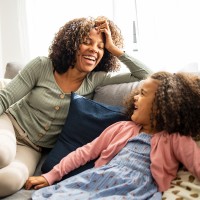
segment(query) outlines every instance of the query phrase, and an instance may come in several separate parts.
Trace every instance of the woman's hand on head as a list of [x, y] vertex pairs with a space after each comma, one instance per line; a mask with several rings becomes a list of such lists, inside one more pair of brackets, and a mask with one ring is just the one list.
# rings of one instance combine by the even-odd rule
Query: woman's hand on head
[[113, 42], [112, 38], [111, 33], [108, 22], [107, 20], [97, 20], [95, 21], [96, 25], [96, 30], [105, 34], [106, 38], [105, 48], [107, 49], [112, 46], [114, 45]]
[[29, 177], [26, 182], [25, 185], [25, 189], [28, 190], [33, 189], [31, 188], [35, 189], [39, 189], [44, 187], [49, 186], [49, 184], [47, 180], [42, 176], [31, 176], [33, 177]]
[[96, 25], [96, 30], [98, 30], [100, 32], [104, 33], [106, 38], [105, 44], [105, 48], [111, 53], [116, 56], [119, 56], [124, 52], [118, 48], [113, 42], [111, 32], [110, 30], [108, 21], [104, 19], [102, 20], [103, 19], [99, 19], [95, 21]]

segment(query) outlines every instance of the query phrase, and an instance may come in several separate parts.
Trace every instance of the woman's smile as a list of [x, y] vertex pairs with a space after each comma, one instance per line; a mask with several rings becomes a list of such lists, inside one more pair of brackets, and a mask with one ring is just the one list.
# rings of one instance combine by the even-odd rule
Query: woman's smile
[[83, 55], [84, 61], [85, 59], [86, 64], [92, 65], [96, 64], [97, 58], [95, 56], [89, 55], [85, 55], [84, 57]]

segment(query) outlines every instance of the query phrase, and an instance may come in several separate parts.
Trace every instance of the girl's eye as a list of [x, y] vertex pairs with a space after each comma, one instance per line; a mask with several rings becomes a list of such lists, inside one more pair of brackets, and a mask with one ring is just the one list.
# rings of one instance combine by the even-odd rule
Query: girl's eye
[[140, 95], [143, 96], [144, 96], [144, 94], [143, 90], [140, 90]]
[[97, 48], [101, 49], [104, 49], [104, 46], [102, 45]]

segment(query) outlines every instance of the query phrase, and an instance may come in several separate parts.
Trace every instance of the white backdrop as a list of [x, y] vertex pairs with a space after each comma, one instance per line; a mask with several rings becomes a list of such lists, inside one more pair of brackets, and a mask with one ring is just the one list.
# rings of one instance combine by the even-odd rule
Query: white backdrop
[[[55, 34], [62, 25], [67, 21], [77, 17], [83, 17], [105, 15], [114, 21], [120, 28], [125, 39], [125, 51], [140, 59], [155, 71], [159, 70], [178, 71], [183, 69], [187, 71], [195, 71], [199, 70], [200, 56], [200, 30], [199, 26], [200, 22], [200, 0], [106, 0], [74, 0], [70, 1], [64, 0], [0, 0], [0, 78], [3, 75], [6, 63], [12, 61], [25, 63], [37, 56], [47, 56], [49, 46]], [[134, 38], [133, 21], [135, 21], [135, 28], [136, 38]]]

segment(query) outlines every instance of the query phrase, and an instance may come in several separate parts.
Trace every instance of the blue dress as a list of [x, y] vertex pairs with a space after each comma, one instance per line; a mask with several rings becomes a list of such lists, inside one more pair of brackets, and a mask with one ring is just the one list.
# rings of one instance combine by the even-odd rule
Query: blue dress
[[129, 140], [126, 146], [107, 164], [101, 167], [89, 169], [79, 174], [64, 180], [54, 185], [43, 188], [38, 190], [33, 193], [32, 199], [35, 200], [78, 200], [147, 200], [162, 200], [162, 195], [158, 190], [150, 171], [150, 143], [151, 135], [142, 133]]

